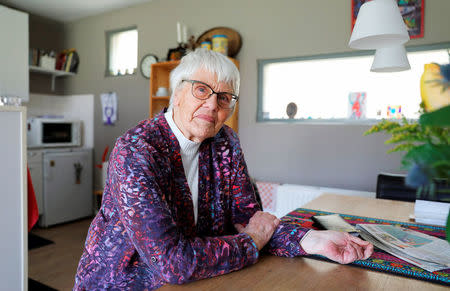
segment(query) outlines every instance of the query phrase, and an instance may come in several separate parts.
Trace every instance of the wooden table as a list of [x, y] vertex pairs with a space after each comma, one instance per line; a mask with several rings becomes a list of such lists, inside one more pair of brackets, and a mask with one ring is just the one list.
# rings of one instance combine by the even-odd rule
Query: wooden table
[[[232, 273], [183, 285], [166, 285], [159, 290], [290, 290], [418, 290], [449, 290], [449, 288], [438, 284], [417, 280], [356, 267], [336, 264], [302, 257], [292, 258], [285, 258], [268, 255], [262, 255], [257, 263], [253, 265]], [[414, 203], [406, 202], [329, 194], [324, 194], [301, 207], [319, 210], [407, 222], [409, 214], [414, 213]]]

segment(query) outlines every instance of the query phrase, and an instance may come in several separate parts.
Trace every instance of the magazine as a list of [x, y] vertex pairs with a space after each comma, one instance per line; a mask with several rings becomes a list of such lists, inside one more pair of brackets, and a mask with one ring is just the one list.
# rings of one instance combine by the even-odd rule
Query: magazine
[[360, 235], [366, 240], [370, 242], [375, 246], [395, 256], [430, 272], [450, 268], [450, 245], [447, 241], [418, 232], [413, 230], [407, 229], [392, 225], [370, 224], [357, 224], [356, 228], [360, 230]]

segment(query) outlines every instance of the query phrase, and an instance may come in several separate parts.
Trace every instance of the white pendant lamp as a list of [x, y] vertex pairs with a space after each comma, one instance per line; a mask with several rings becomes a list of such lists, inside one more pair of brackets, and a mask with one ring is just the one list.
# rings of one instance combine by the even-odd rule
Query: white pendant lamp
[[386, 47], [391, 47], [404, 44], [409, 40], [409, 35], [397, 4], [395, 0], [372, 0], [372, 1], [364, 3], [360, 8], [349, 43], [349, 47], [356, 49], [376, 49]]
[[403, 45], [397, 45], [397, 46], [382, 48], [377, 49], [375, 55], [373, 63], [371, 69], [372, 72], [396, 72], [408, 70], [410, 69], [410, 65], [407, 56], [405, 48]]

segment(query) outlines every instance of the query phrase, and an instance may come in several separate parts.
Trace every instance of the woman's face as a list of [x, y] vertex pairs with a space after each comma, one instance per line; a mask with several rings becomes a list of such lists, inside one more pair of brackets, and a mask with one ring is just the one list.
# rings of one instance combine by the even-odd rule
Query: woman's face
[[[233, 109], [225, 109], [218, 106], [217, 101], [217, 97], [216, 93], [206, 100], [200, 100], [192, 96], [191, 82], [183, 82], [181, 88], [174, 92], [173, 109], [173, 117], [176, 124], [185, 137], [194, 142], [201, 142], [207, 138], [215, 136], [221, 128], [228, 117], [229, 117]], [[233, 89], [229, 84], [217, 81], [216, 75], [202, 69], [191, 75], [191, 80], [200, 81], [207, 84], [216, 92], [228, 92], [233, 93]]]

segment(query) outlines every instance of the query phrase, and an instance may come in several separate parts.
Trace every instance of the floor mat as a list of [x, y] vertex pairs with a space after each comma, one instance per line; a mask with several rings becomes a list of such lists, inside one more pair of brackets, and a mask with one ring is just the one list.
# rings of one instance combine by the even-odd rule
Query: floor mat
[[28, 290], [31, 291], [58, 291], [58, 290], [41, 283], [30, 278], [28, 278]]
[[29, 250], [37, 248], [50, 244], [54, 243], [53, 241], [46, 239], [31, 233], [28, 233], [28, 250]]

